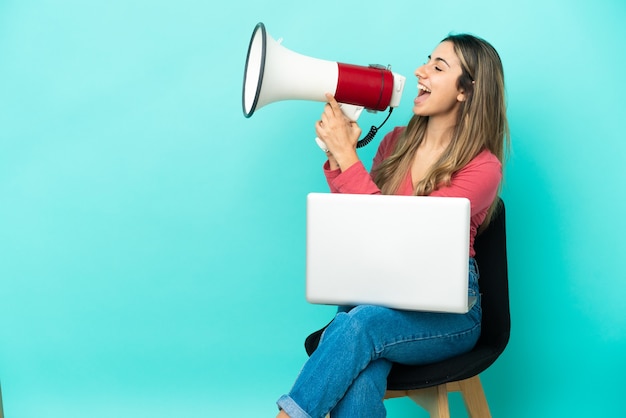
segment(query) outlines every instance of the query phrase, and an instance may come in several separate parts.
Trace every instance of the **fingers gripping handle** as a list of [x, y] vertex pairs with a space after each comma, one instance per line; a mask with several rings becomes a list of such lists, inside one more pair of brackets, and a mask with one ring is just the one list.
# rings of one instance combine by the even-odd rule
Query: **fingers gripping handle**
[[[365, 108], [362, 106], [350, 105], [352, 104], [339, 103], [340, 107], [345, 116], [352, 121], [356, 122]], [[319, 147], [325, 152], [329, 151], [325, 143], [320, 139], [316, 137], [315, 140]]]

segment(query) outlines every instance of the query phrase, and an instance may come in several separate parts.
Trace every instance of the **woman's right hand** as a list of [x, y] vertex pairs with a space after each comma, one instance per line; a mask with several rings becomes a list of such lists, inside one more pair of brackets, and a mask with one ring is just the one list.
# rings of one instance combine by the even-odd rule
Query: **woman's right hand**
[[359, 125], [355, 122], [347, 118], [343, 113], [339, 104], [331, 94], [327, 94], [328, 102], [321, 116], [315, 127], [317, 136], [325, 143], [328, 150], [329, 161], [333, 170], [339, 168], [344, 170], [359, 160], [356, 150], [356, 145], [361, 132]]

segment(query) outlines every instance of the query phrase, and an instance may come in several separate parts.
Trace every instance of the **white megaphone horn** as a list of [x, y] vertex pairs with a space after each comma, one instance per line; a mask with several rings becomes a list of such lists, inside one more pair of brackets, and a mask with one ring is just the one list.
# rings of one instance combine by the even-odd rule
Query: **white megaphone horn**
[[[268, 35], [263, 23], [258, 23], [253, 32], [250, 42], [245, 65], [242, 101], [244, 117], [249, 118], [258, 109], [273, 102], [285, 100], [305, 100], [326, 102], [325, 93], [331, 93], [341, 105], [345, 115], [355, 122], [364, 108], [371, 111], [391, 110], [399, 105], [406, 78], [380, 65], [360, 66], [322, 60], [298, 54], [284, 47]], [[361, 140], [357, 146], [367, 145], [379, 127], [372, 127], [368, 138]], [[318, 141], [319, 147], [325, 148], [322, 144]]]

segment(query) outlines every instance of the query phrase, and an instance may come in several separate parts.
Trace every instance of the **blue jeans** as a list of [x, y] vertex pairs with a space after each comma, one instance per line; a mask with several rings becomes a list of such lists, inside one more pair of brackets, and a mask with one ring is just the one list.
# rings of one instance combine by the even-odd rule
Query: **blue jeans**
[[[365, 418], [386, 417], [386, 412], [383, 402], [388, 374], [393, 362], [414, 365], [437, 362], [471, 350], [476, 343], [480, 334], [481, 314], [480, 298], [467, 314], [438, 313], [398, 310], [378, 306], [362, 305], [351, 308], [342, 307], [324, 332], [318, 347], [305, 364], [289, 394], [282, 396], [276, 404], [292, 418], [323, 418], [330, 412], [332, 418]], [[468, 292], [470, 296], [478, 296], [478, 269], [474, 259], [470, 259], [469, 287]]]

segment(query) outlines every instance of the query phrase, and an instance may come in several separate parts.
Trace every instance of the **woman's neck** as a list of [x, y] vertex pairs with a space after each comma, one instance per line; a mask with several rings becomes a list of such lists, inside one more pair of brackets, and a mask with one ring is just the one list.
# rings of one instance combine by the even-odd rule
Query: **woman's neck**
[[424, 137], [420, 146], [428, 150], [442, 150], [447, 147], [451, 140], [454, 127], [454, 124], [447, 121], [438, 122], [438, 121], [429, 120]]

